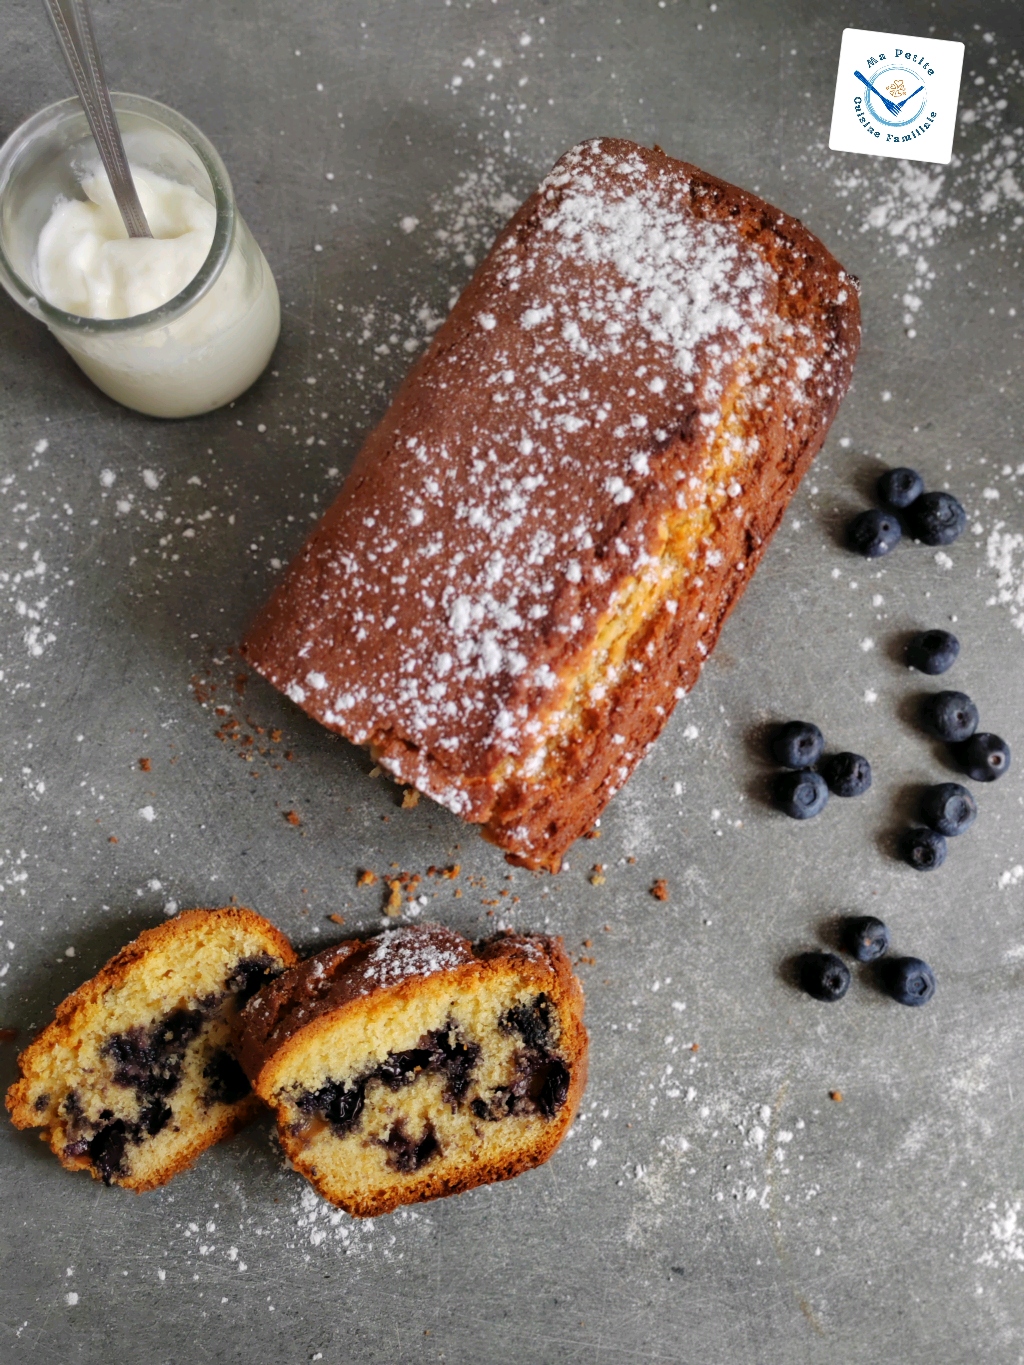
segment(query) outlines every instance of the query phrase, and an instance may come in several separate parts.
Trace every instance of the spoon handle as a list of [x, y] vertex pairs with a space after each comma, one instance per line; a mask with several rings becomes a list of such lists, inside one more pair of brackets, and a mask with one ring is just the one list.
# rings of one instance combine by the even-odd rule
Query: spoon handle
[[44, 0], [45, 7], [55, 30], [62, 53], [83, 107], [129, 237], [152, 237], [145, 217], [131, 173], [103, 70], [87, 0]]

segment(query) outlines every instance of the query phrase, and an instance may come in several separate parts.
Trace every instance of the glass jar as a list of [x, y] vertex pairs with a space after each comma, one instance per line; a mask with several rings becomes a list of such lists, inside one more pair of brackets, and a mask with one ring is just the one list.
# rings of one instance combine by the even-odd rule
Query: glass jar
[[124, 319], [99, 319], [74, 315], [50, 304], [38, 293], [35, 257], [40, 234], [58, 199], [82, 199], [81, 178], [99, 157], [78, 98], [72, 98], [43, 109], [17, 129], [0, 149], [0, 281], [15, 300], [44, 323], [93, 382], [116, 401], [149, 415], [180, 418], [210, 411], [234, 399], [253, 383], [267, 364], [280, 332], [280, 305], [276, 285], [269, 266], [236, 207], [230, 179], [217, 151], [192, 123], [166, 106], [142, 96], [114, 93], [112, 99], [130, 163], [191, 187], [216, 209], [213, 241], [201, 268], [183, 290], [158, 308]]

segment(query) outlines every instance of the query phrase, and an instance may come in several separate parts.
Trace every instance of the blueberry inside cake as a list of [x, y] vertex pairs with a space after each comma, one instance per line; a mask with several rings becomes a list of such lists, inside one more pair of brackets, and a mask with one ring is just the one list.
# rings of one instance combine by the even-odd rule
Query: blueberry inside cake
[[260, 988], [297, 960], [287, 940], [268, 922], [248, 909], [192, 910], [142, 934], [59, 1006], [56, 1018], [18, 1058], [22, 1078], [8, 1090], [7, 1105], [18, 1128], [42, 1127], [42, 1137], [69, 1170], [87, 1169], [97, 1179], [141, 1192], [163, 1184], [214, 1142], [236, 1130], [253, 1115], [259, 1103], [238, 1060], [236, 1041], [239, 1010]]
[[583, 995], [559, 942], [543, 936], [503, 936], [476, 945], [439, 926], [401, 928], [365, 941], [350, 941], [321, 952], [261, 990], [243, 1012], [242, 1061], [256, 1091], [276, 1110], [281, 1143], [294, 1165], [324, 1197], [358, 1216], [375, 1216], [402, 1204], [433, 1198], [513, 1176], [548, 1159], [570, 1125], [586, 1080], [587, 1038], [582, 1022]]

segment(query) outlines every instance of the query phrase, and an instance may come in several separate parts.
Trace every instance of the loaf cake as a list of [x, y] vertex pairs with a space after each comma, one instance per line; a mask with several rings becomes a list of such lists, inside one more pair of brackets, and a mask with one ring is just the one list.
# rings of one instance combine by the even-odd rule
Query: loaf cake
[[586, 1081], [587, 1037], [582, 1021], [583, 994], [559, 941], [548, 937], [505, 935], [476, 945], [440, 926], [409, 926], [324, 950], [263, 988], [242, 1011], [241, 1061], [257, 1093], [276, 1110], [281, 1145], [291, 1161], [323, 1197], [359, 1217], [373, 1217], [403, 1204], [427, 1200], [512, 1177], [547, 1160], [569, 1128]]
[[826, 432], [848, 385], [859, 340], [858, 284], [799, 222], [746, 192], [666, 155], [618, 139], [598, 139], [571, 149], [513, 217], [361, 451], [340, 494], [290, 567], [242, 646], [253, 666], [318, 721], [371, 751], [382, 768], [474, 823], [516, 863], [552, 869], [628, 778], [701, 668]]
[[9, 1088], [6, 1103], [18, 1128], [43, 1127], [41, 1135], [68, 1170], [88, 1169], [95, 1179], [141, 1192], [163, 1184], [206, 1149], [247, 1122], [260, 1105], [238, 1061], [234, 1035], [240, 1008], [259, 988], [297, 960], [287, 940], [270, 923], [248, 909], [233, 907], [215, 910], [192, 910], [141, 934], [58, 1007], [56, 1019], [20, 1054], [21, 1079]]

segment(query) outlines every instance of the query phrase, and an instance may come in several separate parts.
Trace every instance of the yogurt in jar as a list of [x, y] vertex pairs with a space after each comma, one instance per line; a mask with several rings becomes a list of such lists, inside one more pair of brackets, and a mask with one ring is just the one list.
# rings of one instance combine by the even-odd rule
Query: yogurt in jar
[[36, 276], [42, 296], [51, 304], [78, 316], [103, 319], [126, 318], [153, 310], [180, 293], [197, 274], [212, 246], [216, 222], [216, 210], [193, 188], [144, 169], [133, 167], [133, 177], [152, 237], [129, 239], [106, 175], [99, 167], [80, 181], [86, 199], [58, 200], [40, 236], [36, 259]]
[[124, 328], [54, 329], [62, 344], [95, 383], [117, 401], [149, 414], [167, 417], [195, 415], [224, 405], [250, 386], [266, 366], [280, 332], [280, 306], [276, 286], [267, 263], [240, 216], [235, 212], [231, 246], [218, 274], [184, 309], [167, 321], [145, 317], [188, 290], [209, 257], [217, 228], [217, 209], [192, 186], [133, 163], [132, 172], [153, 238], [128, 238], [105, 173], [98, 164], [79, 174], [83, 199], [58, 198], [40, 234], [34, 264], [38, 292], [50, 304], [80, 319], [125, 322]]

